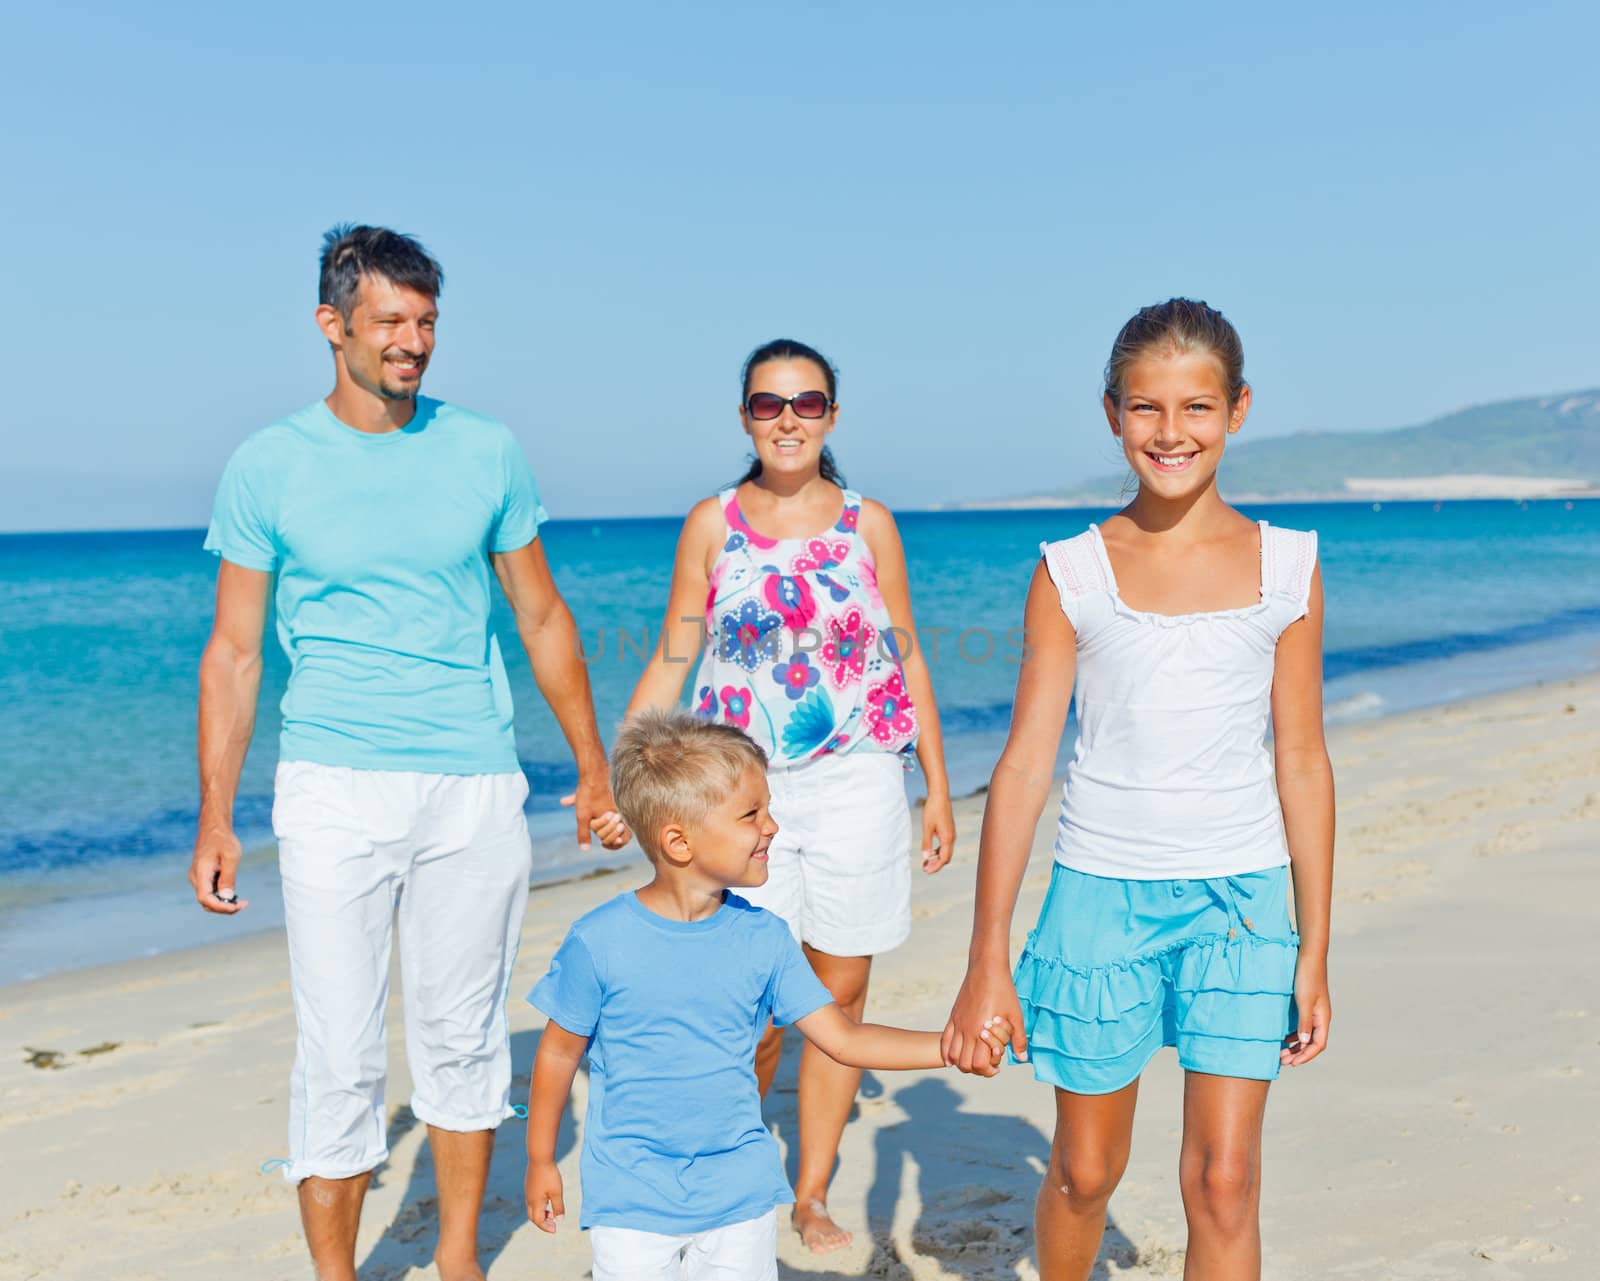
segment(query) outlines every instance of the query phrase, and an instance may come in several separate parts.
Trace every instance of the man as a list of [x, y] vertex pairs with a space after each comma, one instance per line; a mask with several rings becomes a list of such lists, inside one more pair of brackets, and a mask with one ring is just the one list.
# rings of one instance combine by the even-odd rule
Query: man
[[545, 515], [521, 449], [504, 425], [418, 394], [433, 348], [442, 270], [415, 240], [381, 228], [339, 226], [324, 238], [317, 323], [332, 348], [336, 379], [331, 395], [248, 438], [223, 474], [206, 548], [220, 556], [214, 629], [201, 662], [199, 719], [200, 819], [190, 878], [202, 908], [231, 915], [247, 906], [234, 895], [241, 848], [232, 828], [232, 803], [253, 727], [269, 588], [276, 573], [277, 632], [290, 661], [274, 802], [298, 1040], [291, 1087], [288, 1179], [297, 1183], [304, 1227], [319, 1281], [355, 1281], [354, 1251], [361, 1204], [373, 1170], [386, 1158], [384, 1018], [393, 920], [398, 909], [413, 1112], [428, 1125], [439, 1189], [438, 1271], [443, 1281], [478, 1281], [477, 1226], [496, 1126], [511, 1113], [506, 993], [527, 896], [531, 853], [506, 674], [489, 622], [491, 569], [506, 593], [539, 687], [558, 719], [579, 767], [573, 803], [582, 847], [592, 829], [612, 849], [630, 836], [614, 807], [574, 622], [554, 583], [536, 532]]

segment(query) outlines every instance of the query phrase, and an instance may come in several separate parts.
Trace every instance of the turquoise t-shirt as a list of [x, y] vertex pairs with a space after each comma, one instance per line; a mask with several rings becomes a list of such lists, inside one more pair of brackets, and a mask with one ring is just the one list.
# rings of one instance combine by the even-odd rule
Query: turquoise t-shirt
[[504, 424], [436, 400], [418, 397], [415, 416], [405, 429], [385, 434], [363, 433], [340, 422], [321, 400], [250, 436], [230, 458], [219, 487], [205, 548], [242, 567], [277, 574], [275, 601], [279, 639], [292, 667], [282, 709], [281, 758], [366, 769], [465, 774], [517, 771], [511, 697], [498, 644], [489, 629], [492, 572], [488, 556], [532, 543], [545, 516], [524, 454]]
[[781, 919], [728, 891], [715, 914], [691, 923], [657, 916], [627, 891], [578, 919], [528, 1000], [560, 1027], [589, 1039], [588, 1101], [581, 1158], [581, 1227], [609, 1226], [675, 1235], [699, 1233], [746, 1221], [793, 1200], [776, 1141], [763, 1123], [754, 1063], [756, 1046], [769, 1021], [793, 1023], [833, 1001]]

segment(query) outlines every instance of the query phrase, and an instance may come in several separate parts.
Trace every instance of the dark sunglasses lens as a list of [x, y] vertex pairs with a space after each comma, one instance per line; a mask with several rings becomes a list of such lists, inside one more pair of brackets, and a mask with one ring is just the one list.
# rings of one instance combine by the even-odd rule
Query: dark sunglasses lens
[[785, 403], [783, 399], [771, 393], [758, 393], [751, 396], [747, 403], [747, 409], [752, 418], [764, 420], [777, 418], [782, 412]]
[[821, 392], [807, 392], [794, 398], [793, 405], [795, 413], [801, 418], [814, 419], [822, 417], [826, 411], [828, 404], [827, 397]]

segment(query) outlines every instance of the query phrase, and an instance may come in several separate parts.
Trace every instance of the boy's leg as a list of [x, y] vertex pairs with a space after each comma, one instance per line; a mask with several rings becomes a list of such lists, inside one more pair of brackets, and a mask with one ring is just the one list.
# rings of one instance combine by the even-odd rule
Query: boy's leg
[[1184, 1122], [1180, 1167], [1180, 1181], [1189, 1230], [1186, 1268], [1196, 1276], [1260, 1277], [1260, 1242], [1259, 1219], [1261, 1141], [1268, 1081], [1185, 1072]]
[[1129, 1157], [1138, 1084], [1137, 1079], [1122, 1089], [1107, 1095], [1082, 1095], [1056, 1089], [1057, 1122], [1049, 1163], [1036, 1204], [1036, 1244], [1040, 1281], [1085, 1281], [1090, 1276], [1104, 1231], [1109, 1200], [1125, 1169]]
[[527, 896], [532, 849], [521, 805], [528, 789], [521, 774], [428, 777], [415, 855], [399, 907], [401, 965], [406, 1011], [406, 1046], [413, 1079], [412, 1111], [429, 1129], [439, 1196], [439, 1243], [434, 1257], [442, 1281], [480, 1281], [483, 1275], [477, 1260], [477, 1232], [496, 1128], [509, 1114], [511, 1070], [506, 1002]]
[[[860, 1085], [862, 1070], [839, 1064], [809, 1042], [803, 1047], [799, 1073], [799, 1146], [793, 1221], [805, 1244], [814, 1252], [823, 1253], [846, 1246], [853, 1236], [833, 1221], [826, 1209], [826, 1199], [844, 1129]], [[837, 957], [808, 946], [803, 949], [814, 970], [839, 1005], [857, 1022], [863, 1017], [872, 957]]]
[[589, 1231], [593, 1260], [592, 1281], [684, 1281], [684, 1252], [694, 1238], [686, 1235], [669, 1235], [611, 1226], [596, 1226]]
[[770, 1211], [755, 1219], [697, 1235], [688, 1244], [678, 1276], [684, 1281], [777, 1281], [776, 1242], [776, 1211]]

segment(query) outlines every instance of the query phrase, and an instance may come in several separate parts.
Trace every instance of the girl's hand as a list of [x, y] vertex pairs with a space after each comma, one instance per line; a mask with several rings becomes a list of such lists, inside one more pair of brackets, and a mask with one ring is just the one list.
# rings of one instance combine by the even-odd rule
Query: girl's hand
[[930, 794], [923, 807], [922, 824], [922, 864], [924, 872], [930, 874], [938, 872], [950, 861], [954, 851], [955, 833], [952, 804], [947, 791], [936, 795]]
[[[1003, 964], [969, 968], [941, 1039], [941, 1050], [946, 1064], [967, 1073], [975, 1071], [988, 1075], [993, 1073], [992, 1062], [998, 1050], [992, 1040], [985, 1038], [984, 1032], [1000, 1020], [1006, 1037], [998, 1043], [1001, 1048], [1007, 1040], [1018, 1059], [1026, 1059], [1027, 1047], [1021, 1010], [1013, 982]], [[984, 1064], [991, 1064], [990, 1072], [981, 1072]]]
[[1298, 1029], [1286, 1038], [1279, 1058], [1283, 1066], [1298, 1066], [1308, 1063], [1321, 1054], [1326, 1047], [1331, 1019], [1331, 1006], [1325, 960], [1307, 958], [1303, 953], [1296, 967], [1295, 1000], [1299, 1018]]
[[1010, 1023], [1004, 1016], [996, 1015], [986, 1020], [978, 1035], [988, 1053], [977, 1055], [972, 1070], [973, 1074], [989, 1078], [998, 1074], [1003, 1061], [1005, 1049], [1014, 1034]]
[[541, 1231], [554, 1234], [564, 1217], [563, 1180], [554, 1162], [530, 1162], [525, 1179], [525, 1195], [528, 1217]]

